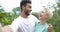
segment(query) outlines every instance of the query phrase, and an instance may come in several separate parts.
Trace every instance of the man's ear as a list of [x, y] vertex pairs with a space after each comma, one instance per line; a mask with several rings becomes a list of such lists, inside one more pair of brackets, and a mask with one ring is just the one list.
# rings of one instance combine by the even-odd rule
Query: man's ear
[[25, 10], [25, 6], [22, 6], [22, 10]]

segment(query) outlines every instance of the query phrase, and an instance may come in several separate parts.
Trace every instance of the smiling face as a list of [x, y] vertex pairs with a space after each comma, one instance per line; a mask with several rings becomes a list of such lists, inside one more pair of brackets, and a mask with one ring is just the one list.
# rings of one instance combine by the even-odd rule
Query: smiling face
[[40, 22], [45, 23], [47, 23], [45, 22], [53, 16], [52, 13], [51, 14], [48, 8], [43, 8], [43, 10], [39, 12], [39, 18]]
[[48, 14], [44, 11], [41, 11], [40, 16], [39, 14], [39, 19], [41, 22], [42, 20], [44, 24], [47, 20], [48, 18], [49, 20], [49, 18]]
[[31, 8], [31, 4], [29, 3], [27, 3], [24, 9], [24, 11], [27, 16], [30, 15], [31, 10], [32, 12]]
[[21, 9], [21, 13], [22, 11], [26, 16], [30, 15], [31, 10], [32, 12], [31, 7], [31, 1], [29, 0], [22, 0], [20, 4]]

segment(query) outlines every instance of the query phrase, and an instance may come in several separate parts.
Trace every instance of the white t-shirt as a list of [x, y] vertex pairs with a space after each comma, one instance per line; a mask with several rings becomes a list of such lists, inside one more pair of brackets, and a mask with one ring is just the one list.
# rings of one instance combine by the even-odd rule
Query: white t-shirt
[[16, 19], [14, 20], [10, 26], [12, 28], [13, 32], [34, 32], [35, 21], [38, 20], [37, 18], [32, 15], [31, 15], [29, 16], [27, 17], [29, 18], [24, 18], [20, 16]]

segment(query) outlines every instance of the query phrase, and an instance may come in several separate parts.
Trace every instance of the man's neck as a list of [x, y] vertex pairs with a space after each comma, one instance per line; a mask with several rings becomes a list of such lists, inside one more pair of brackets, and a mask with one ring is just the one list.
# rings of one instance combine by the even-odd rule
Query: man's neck
[[21, 14], [21, 17], [26, 18], [28, 17], [23, 11]]

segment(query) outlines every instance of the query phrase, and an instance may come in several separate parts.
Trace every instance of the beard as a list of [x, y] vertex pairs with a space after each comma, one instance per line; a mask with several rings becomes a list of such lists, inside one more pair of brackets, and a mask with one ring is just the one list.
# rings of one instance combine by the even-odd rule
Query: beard
[[28, 17], [30, 15], [26, 9], [25, 13]]

